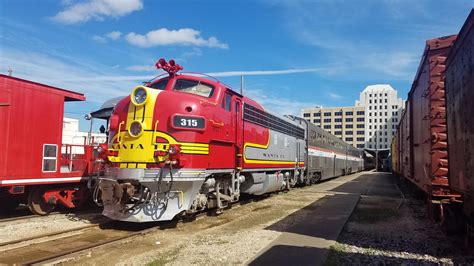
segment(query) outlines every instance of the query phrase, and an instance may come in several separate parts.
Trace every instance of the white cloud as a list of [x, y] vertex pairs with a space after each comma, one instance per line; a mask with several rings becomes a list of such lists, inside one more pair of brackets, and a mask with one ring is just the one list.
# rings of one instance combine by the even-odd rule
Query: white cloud
[[305, 69], [297, 69], [275, 70], [268, 70], [246, 71], [233, 71], [221, 72], [217, 72], [205, 73], [208, 75], [216, 77], [222, 77], [243, 76], [265, 75], [278, 75], [293, 74], [297, 73], [318, 72], [324, 72], [328, 69], [326, 68], [309, 68]]
[[332, 92], [328, 93], [328, 95], [332, 98], [336, 99], [340, 99], [343, 97], [341, 95], [334, 93], [330, 93]]
[[301, 116], [301, 109], [306, 108], [310, 106], [318, 106], [320, 105], [313, 102], [310, 102], [291, 100], [285, 97], [281, 97], [275, 94], [268, 94], [268, 90], [256, 89], [244, 89], [244, 95], [256, 101], [260, 104], [267, 110], [274, 113], [282, 115], [292, 115]]
[[105, 43], [107, 42], [105, 38], [101, 36], [95, 35], [91, 38], [95, 41], [101, 43]]
[[122, 33], [119, 31], [113, 31], [108, 33], [107, 32], [106, 37], [107, 37], [113, 40], [117, 40], [121, 37]]
[[69, 5], [63, 10], [57, 13], [52, 19], [60, 23], [69, 24], [81, 23], [93, 20], [101, 21], [108, 17], [112, 17], [117, 18], [142, 9], [143, 8], [143, 4], [142, 0], [88, 0], [82, 2]]
[[230, 48], [228, 44], [220, 42], [216, 37], [212, 36], [207, 39], [203, 38], [200, 31], [194, 29], [188, 28], [184, 28], [176, 30], [169, 30], [165, 28], [161, 28], [156, 30], [150, 31], [144, 35], [133, 32], [127, 34], [125, 38], [130, 44], [145, 48], [150, 47], [157, 46], [174, 45], [197, 46], [202, 46], [214, 48], [226, 49]]
[[[13, 70], [13, 76], [51, 85], [66, 89], [80, 92], [85, 94], [89, 102], [102, 103], [106, 100], [118, 96], [128, 94], [132, 88], [142, 81], [148, 80], [150, 77], [137, 77], [133, 80], [118, 80], [120, 73], [110, 67], [92, 62], [85, 62], [77, 58], [57, 57], [42, 53], [26, 52], [22, 50], [6, 48], [2, 47], [2, 63], [0, 66], [0, 73], [6, 73], [9, 65]], [[101, 77], [103, 76], [113, 76], [117, 79], [89, 79], [91, 77]]]
[[133, 65], [126, 68], [126, 69], [131, 71], [142, 72], [146, 72], [157, 71], [157, 70], [156, 66], [152, 65]]

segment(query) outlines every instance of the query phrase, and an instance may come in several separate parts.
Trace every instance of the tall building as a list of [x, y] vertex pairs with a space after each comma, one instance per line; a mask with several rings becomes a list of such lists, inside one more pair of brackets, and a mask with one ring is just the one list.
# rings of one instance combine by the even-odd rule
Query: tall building
[[402, 111], [404, 107], [404, 101], [400, 98], [398, 98], [397, 91], [387, 84], [368, 85], [360, 94], [360, 99], [356, 102], [356, 106], [364, 107], [365, 113], [365, 120], [366, 124], [365, 133], [365, 148], [378, 150], [383, 149], [389, 149], [390, 147], [391, 140], [395, 132], [401, 117]]
[[306, 108], [302, 109], [302, 117], [308, 121], [313, 123], [356, 147], [377, 150], [381, 150], [389, 149], [392, 137], [394, 135], [401, 116], [404, 103], [402, 99], [397, 97], [397, 91], [387, 84], [381, 84], [367, 86], [360, 94], [360, 99], [356, 102], [355, 106], [323, 108], [322, 107]]
[[302, 116], [308, 121], [313, 123], [345, 141], [355, 147], [363, 148], [365, 143], [365, 108], [362, 106], [354, 106], [350, 107], [341, 107], [323, 108], [319, 107], [302, 109]]

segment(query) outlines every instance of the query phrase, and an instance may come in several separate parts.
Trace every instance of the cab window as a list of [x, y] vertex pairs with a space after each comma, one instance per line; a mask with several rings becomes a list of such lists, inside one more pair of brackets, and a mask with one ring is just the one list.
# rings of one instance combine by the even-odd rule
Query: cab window
[[188, 93], [194, 94], [205, 97], [211, 97], [213, 93], [214, 89], [211, 85], [206, 84], [199, 82], [201, 81], [190, 80], [180, 79], [176, 81], [176, 82], [173, 89], [174, 91], [178, 91]]
[[169, 79], [165, 79], [161, 80], [155, 83], [150, 86], [152, 88], [161, 90], [165, 90], [166, 86], [168, 83]]
[[222, 108], [230, 112], [231, 110], [231, 95], [226, 93], [223, 99], [222, 100]]

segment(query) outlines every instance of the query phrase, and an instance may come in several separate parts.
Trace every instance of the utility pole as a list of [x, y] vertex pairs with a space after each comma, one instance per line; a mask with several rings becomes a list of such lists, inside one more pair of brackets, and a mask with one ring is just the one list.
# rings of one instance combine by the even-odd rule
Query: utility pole
[[240, 85], [240, 94], [243, 95], [244, 83], [244, 76], [241, 76]]
[[10, 76], [11, 78], [13, 70], [12, 69], [10, 65], [8, 68], [8, 76]]

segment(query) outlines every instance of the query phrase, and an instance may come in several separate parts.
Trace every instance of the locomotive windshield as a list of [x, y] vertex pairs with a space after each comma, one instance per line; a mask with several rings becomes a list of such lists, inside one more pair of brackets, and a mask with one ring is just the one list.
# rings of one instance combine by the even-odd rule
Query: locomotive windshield
[[165, 90], [167, 84], [169, 80], [170, 79], [163, 79], [155, 83], [150, 86], [152, 88], [161, 90]]
[[190, 93], [205, 97], [211, 97], [213, 93], [214, 89], [211, 85], [204, 84], [199, 81], [191, 80], [190, 80], [181, 79], [177, 80], [174, 86], [173, 90], [188, 93]]

